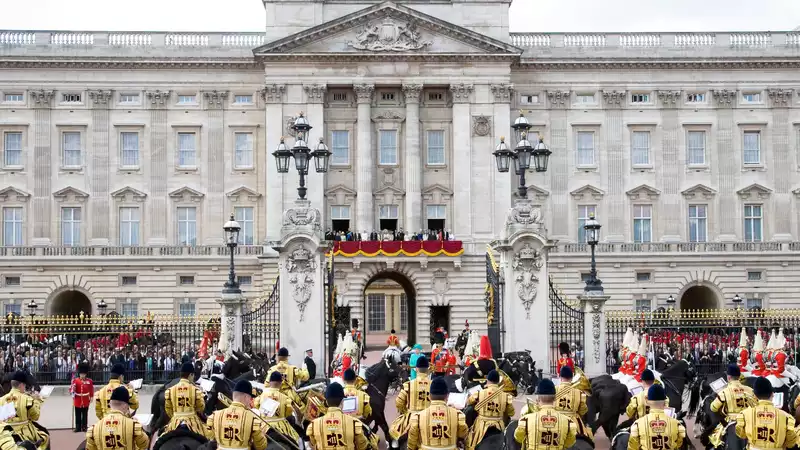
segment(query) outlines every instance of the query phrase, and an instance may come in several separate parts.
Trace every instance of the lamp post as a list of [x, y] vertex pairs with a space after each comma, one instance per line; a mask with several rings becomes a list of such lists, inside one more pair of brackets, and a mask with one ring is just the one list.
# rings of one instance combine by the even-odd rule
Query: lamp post
[[27, 306], [29, 313], [30, 316], [33, 317], [36, 315], [36, 310], [38, 309], [38, 305], [36, 301], [32, 299], [31, 299]]
[[307, 119], [301, 112], [291, 127], [295, 134], [295, 143], [290, 150], [286, 144], [282, 136], [277, 149], [272, 153], [276, 160], [278, 173], [288, 173], [290, 159], [294, 157], [295, 163], [295, 167], [300, 177], [299, 182], [298, 193], [299, 199], [304, 200], [306, 195], [307, 189], [305, 185], [305, 176], [308, 175], [309, 161], [313, 156], [316, 173], [326, 173], [328, 169], [329, 160], [331, 153], [321, 137], [314, 151], [311, 151], [307, 143], [309, 133], [312, 128]]
[[226, 235], [226, 244], [230, 252], [230, 262], [228, 279], [224, 286], [223, 293], [226, 294], [241, 294], [240, 286], [237, 280], [236, 281], [234, 255], [238, 243], [239, 233], [241, 229], [240, 224], [234, 220], [234, 214], [232, 213], [229, 221], [224, 224], [223, 228]]
[[108, 304], [103, 300], [105, 299], [100, 299], [97, 304], [97, 306], [99, 313], [100, 317], [105, 317], [107, 308], [108, 308]]
[[602, 286], [602, 282], [597, 276], [595, 253], [595, 248], [599, 241], [599, 232], [601, 228], [600, 224], [595, 218], [594, 214], [590, 214], [588, 220], [584, 223], [584, 227], [586, 238], [586, 242], [590, 245], [591, 251], [591, 270], [583, 291], [587, 294], [602, 294], [604, 290]]
[[668, 305], [673, 306], [676, 302], [676, 300], [672, 294], [670, 294], [666, 301]]
[[515, 171], [519, 178], [518, 194], [520, 198], [527, 198], [527, 189], [525, 177], [525, 173], [531, 166], [531, 161], [536, 172], [547, 172], [549, 157], [552, 153], [544, 143], [541, 137], [537, 143], [533, 144], [528, 140], [528, 134], [532, 126], [525, 116], [521, 113], [512, 126], [517, 144], [512, 151], [505, 142], [505, 137], [501, 137], [501, 141], [493, 153], [495, 157], [498, 171], [502, 173], [509, 172], [512, 159]]

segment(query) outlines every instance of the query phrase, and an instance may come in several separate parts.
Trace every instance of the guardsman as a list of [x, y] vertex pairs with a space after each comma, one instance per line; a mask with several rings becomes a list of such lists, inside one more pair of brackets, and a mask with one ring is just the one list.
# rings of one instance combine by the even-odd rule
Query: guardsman
[[203, 420], [203, 412], [205, 408], [204, 393], [194, 383], [195, 372], [194, 367], [191, 363], [187, 362], [181, 366], [181, 378], [179, 382], [165, 391], [164, 396], [166, 414], [170, 419], [169, 423], [166, 425], [164, 433], [172, 431], [182, 424], [186, 426], [192, 431], [201, 435], [205, 434], [205, 424]]
[[416, 362], [417, 375], [415, 379], [404, 383], [396, 399], [396, 406], [399, 416], [392, 424], [390, 430], [390, 436], [393, 438], [392, 447], [397, 448], [400, 437], [407, 434], [409, 428], [411, 415], [419, 412], [430, 406], [430, 386], [431, 380], [428, 375], [429, 363], [425, 356], [420, 355]]
[[94, 388], [92, 380], [87, 377], [89, 370], [89, 365], [85, 362], [78, 365], [79, 378], [73, 379], [70, 389], [70, 392], [73, 398], [73, 403], [75, 411], [75, 432], [86, 432], [88, 428], [88, 410], [94, 395]]
[[400, 341], [394, 329], [392, 329], [390, 334], [387, 340], [387, 346], [392, 347], [400, 347]]
[[358, 361], [366, 358], [364, 354], [364, 346], [362, 340], [362, 335], [358, 328], [359, 328], [359, 323], [358, 319], [352, 319], [352, 323], [351, 336], [354, 343], [356, 347], [356, 351], [351, 355]]
[[751, 371], [751, 375], [756, 377], [768, 375], [765, 358], [763, 339], [761, 330], [757, 330], [752, 349], [755, 368]]
[[207, 419], [206, 437], [217, 441], [218, 448], [237, 449], [266, 450], [268, 444], [266, 434], [267, 430], [262, 421], [251, 409], [252, 405], [252, 386], [250, 382], [245, 380], [241, 380], [236, 383], [233, 392], [233, 401], [228, 408], [216, 412]]
[[573, 373], [569, 366], [562, 366], [560, 374], [560, 382], [556, 389], [556, 397], [554, 406], [558, 411], [574, 420], [578, 428], [578, 435], [586, 437], [593, 441], [593, 436], [590, 428], [585, 426], [582, 418], [588, 412], [587, 397], [585, 393], [578, 389], [572, 386]]
[[[254, 402], [254, 408], [261, 410], [262, 417], [267, 424], [284, 435], [291, 436], [296, 442], [300, 436], [289, 421], [294, 422], [294, 412], [292, 399], [286, 395], [282, 393], [280, 389], [283, 382], [283, 376], [277, 371], [271, 373], [269, 380], [269, 385]], [[271, 415], [266, 414], [261, 408], [269, 400], [276, 402], [277, 404], [273, 414]]]
[[736, 433], [739, 438], [747, 439], [749, 449], [785, 449], [795, 447], [798, 441], [798, 437], [794, 418], [780, 409], [775, 407], [771, 401], [772, 393], [772, 385], [766, 378], [760, 377], [755, 381], [753, 390], [757, 399], [757, 405], [743, 409], [736, 422]]
[[466, 450], [474, 450], [483, 439], [489, 429], [496, 428], [502, 433], [510, 418], [514, 416], [513, 396], [505, 392], [499, 387], [500, 376], [497, 371], [493, 370], [488, 373], [486, 378], [487, 384], [485, 389], [471, 395], [467, 401], [467, 405], [472, 405], [477, 413], [477, 417], [470, 432], [466, 446]]
[[445, 343], [440, 351], [436, 354], [435, 358], [432, 353], [432, 358], [434, 365], [434, 372], [437, 376], [454, 375], [457, 362], [447, 343]]
[[743, 326], [740, 335], [738, 351], [738, 365], [740, 369], [740, 372], [744, 372], [749, 364], [749, 356], [748, 339], [745, 328]]
[[16, 411], [16, 416], [12, 418], [6, 419], [6, 424], [13, 429], [13, 434], [18, 435], [21, 439], [33, 442], [40, 440], [43, 442], [38, 449], [45, 449], [49, 448], [49, 435], [35, 426], [33, 422], [39, 420], [43, 400], [36, 394], [32, 395], [26, 394], [26, 384], [28, 376], [25, 372], [18, 371], [13, 374], [11, 382], [11, 389], [9, 393], [0, 398], [0, 406], [8, 404], [13, 404]]
[[149, 438], [138, 421], [129, 417], [130, 413], [130, 392], [125, 386], [117, 386], [109, 396], [109, 405], [108, 410], [104, 417], [91, 427], [86, 434], [86, 450], [145, 450], [149, 448]]
[[448, 394], [448, 385], [441, 377], [431, 381], [430, 389], [431, 403], [429, 407], [417, 414], [412, 416], [410, 422], [407, 446], [408, 450], [417, 450], [421, 449], [428, 450], [450, 450], [455, 449], [458, 443], [466, 440], [468, 432], [465, 415], [460, 411], [445, 404]]
[[709, 438], [710, 442], [716, 447], [722, 444], [722, 434], [727, 423], [734, 419], [746, 408], [755, 406], [758, 401], [752, 389], [748, 386], [743, 385], [740, 381], [741, 374], [737, 365], [731, 363], [726, 370], [728, 385], [720, 391], [710, 405], [711, 412], [720, 416], [720, 423], [715, 429]]
[[576, 443], [577, 426], [572, 420], [558, 411], [554, 407], [556, 391], [554, 383], [549, 379], [544, 379], [539, 382], [537, 389], [537, 401], [540, 407], [537, 411], [525, 415], [521, 417], [514, 435], [515, 440], [526, 450], [551, 450], [566, 449], [572, 447]]
[[779, 378], [784, 378], [785, 367], [786, 361], [788, 357], [785, 349], [786, 347], [786, 339], [783, 332], [783, 328], [780, 328], [776, 340], [774, 347], [772, 375], [773, 375]]
[[647, 368], [648, 342], [649, 338], [648, 335], [643, 333], [641, 339], [638, 352], [636, 357], [634, 361], [633, 371], [631, 373], [637, 381], [640, 381], [641, 375], [643, 371]]
[[[647, 402], [647, 393], [650, 387], [655, 384], [655, 379], [654, 374], [649, 368], [643, 371], [641, 378], [641, 385], [643, 390], [632, 397], [626, 409], [626, 413], [629, 418], [635, 420], [646, 415], [648, 411]], [[669, 407], [669, 401], [668, 398], [665, 402], [665, 406]]]
[[352, 369], [347, 369], [344, 373], [343, 379], [345, 383], [344, 389], [346, 397], [356, 397], [357, 408], [356, 411], [347, 414], [357, 418], [362, 421], [364, 421], [372, 415], [372, 410], [370, 404], [370, 397], [364, 390], [358, 389], [355, 385], [357, 378], [355, 371]]
[[465, 369], [463, 376], [465, 378], [470, 382], [476, 382], [484, 384], [488, 373], [492, 370], [497, 370], [498, 366], [496, 362], [492, 357], [492, 351], [490, 342], [488, 336], [483, 335], [480, 339], [480, 347], [478, 359], [472, 362], [470, 366]]
[[325, 415], [312, 421], [307, 428], [306, 433], [309, 439], [311, 446], [314, 450], [367, 450], [370, 444], [364, 433], [364, 425], [356, 419], [343, 413], [340, 408], [341, 403], [345, 397], [344, 389], [339, 383], [330, 383], [326, 389], [325, 396], [328, 409]]
[[557, 369], [560, 374], [560, 372], [562, 367], [567, 366], [574, 372], [575, 368], [574, 365], [574, 361], [571, 357], [571, 352], [569, 344], [565, 342], [561, 342], [559, 345], [559, 352], [561, 356], [557, 363]]
[[638, 332], [633, 332], [627, 345], [628, 351], [625, 359], [622, 364], [618, 372], [628, 375], [632, 375], [635, 368], [635, 363], [637, 356], [637, 350], [639, 345]]
[[685, 427], [677, 420], [666, 415], [665, 410], [666, 393], [663, 387], [656, 384], [649, 388], [647, 396], [649, 411], [645, 416], [636, 420], [631, 427], [628, 445], [628, 450], [651, 450], [678, 449], [682, 447], [686, 434]]
[[125, 386], [129, 392], [129, 399], [128, 404], [134, 415], [139, 406], [138, 396], [130, 385], [124, 385], [125, 367], [121, 364], [115, 364], [111, 370], [111, 377], [107, 385], [103, 388], [97, 391], [94, 398], [97, 418], [102, 419], [109, 410], [110, 398], [113, 391], [120, 386]]

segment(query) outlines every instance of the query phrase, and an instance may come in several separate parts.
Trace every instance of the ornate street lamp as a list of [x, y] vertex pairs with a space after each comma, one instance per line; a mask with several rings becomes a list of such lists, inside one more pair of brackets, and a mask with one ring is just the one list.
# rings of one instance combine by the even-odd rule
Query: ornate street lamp
[[97, 304], [97, 306], [99, 313], [101, 317], [105, 317], [107, 308], [108, 308], [108, 304], [103, 300], [105, 299], [100, 299]]
[[741, 305], [741, 304], [743, 300], [737, 292], [733, 298], [732, 300], [734, 304], [738, 306]]
[[295, 142], [293, 147], [289, 149], [282, 136], [277, 149], [272, 153], [276, 160], [278, 173], [288, 173], [291, 158], [295, 159], [295, 168], [300, 176], [298, 191], [298, 195], [300, 199], [305, 199], [307, 189], [305, 185], [305, 177], [308, 173], [310, 159], [313, 158], [315, 169], [317, 173], [326, 173], [328, 170], [329, 160], [331, 155], [330, 151], [321, 138], [314, 151], [311, 151], [307, 143], [309, 133], [312, 128], [304, 114], [301, 112], [291, 127], [295, 134]]
[[230, 252], [230, 259], [229, 274], [227, 282], [224, 285], [223, 293], [236, 294], [240, 294], [241, 292], [239, 284], [236, 279], [234, 258], [235, 250], [238, 245], [239, 233], [241, 229], [240, 225], [234, 218], [234, 214], [232, 213], [229, 221], [225, 223], [223, 227], [226, 238], [226, 244]]
[[35, 300], [31, 299], [29, 303], [27, 305], [28, 310], [31, 317], [35, 316], [38, 308], [38, 304]]
[[586, 293], [602, 294], [603, 292], [602, 282], [597, 276], [595, 253], [595, 248], [599, 241], [599, 233], [601, 226], [599, 222], [595, 219], [595, 215], [592, 213], [584, 224], [584, 228], [586, 237], [586, 242], [590, 245], [591, 251], [591, 270], [584, 289]]
[[493, 153], [495, 157], [498, 171], [502, 173], [509, 172], [512, 159], [515, 171], [519, 178], [518, 194], [520, 198], [527, 198], [527, 189], [525, 177], [526, 171], [531, 168], [531, 162], [536, 172], [547, 172], [548, 163], [551, 152], [540, 137], [539, 142], [532, 144], [528, 139], [528, 135], [532, 126], [525, 116], [521, 113], [512, 126], [517, 144], [513, 152], [505, 142], [505, 138], [501, 136], [501, 141]]
[[668, 305], [672, 306], [673, 305], [676, 303], [676, 300], [672, 294], [670, 294], [666, 301]]

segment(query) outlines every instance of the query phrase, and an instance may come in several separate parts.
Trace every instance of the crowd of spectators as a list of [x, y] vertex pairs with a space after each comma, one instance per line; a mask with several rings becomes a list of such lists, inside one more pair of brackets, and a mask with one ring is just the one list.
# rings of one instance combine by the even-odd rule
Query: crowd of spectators
[[449, 230], [421, 230], [417, 232], [406, 232], [401, 228], [398, 230], [387, 230], [367, 232], [355, 232], [351, 230], [346, 231], [336, 231], [328, 228], [325, 235], [326, 240], [333, 241], [437, 241], [452, 241], [456, 240], [454, 234]]

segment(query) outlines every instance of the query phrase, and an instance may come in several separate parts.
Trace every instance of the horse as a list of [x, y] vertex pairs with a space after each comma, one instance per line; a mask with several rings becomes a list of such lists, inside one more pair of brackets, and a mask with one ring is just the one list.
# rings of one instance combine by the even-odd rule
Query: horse
[[380, 429], [383, 433], [387, 442], [391, 441], [389, 434], [389, 425], [385, 416], [386, 398], [390, 385], [401, 375], [398, 366], [393, 359], [383, 359], [382, 361], [367, 368], [366, 370], [365, 377], [368, 384], [366, 392], [370, 397], [370, 406], [372, 410], [372, 416], [366, 419], [366, 425], [372, 424], [371, 429], [374, 434]]
[[193, 432], [186, 427], [181, 426], [172, 431], [158, 437], [153, 446], [152, 450], [184, 450], [196, 448], [208, 442], [208, 439], [204, 436]]
[[[293, 450], [294, 448], [286, 444], [280, 443], [282, 442], [279, 437], [275, 436], [278, 434], [274, 430], [270, 429], [267, 433], [267, 437], [268, 443], [266, 450]], [[197, 447], [190, 447], [183, 449], [186, 450], [193, 449], [200, 450], [217, 450], [218, 446], [216, 441], [208, 441], [208, 442]]]
[[535, 360], [533, 361], [529, 350], [504, 353], [498, 363], [498, 368], [508, 375], [511, 378], [518, 390], [528, 395], [532, 395], [538, 383], [539, 378], [536, 374]]
[[[491, 443], [496, 446], [492, 447], [482, 447], [487, 449], [492, 448], [503, 448], [507, 450], [521, 450], [522, 446], [518, 443], [514, 437], [514, 434], [518, 426], [518, 421], [514, 420], [509, 423], [503, 433], [497, 433], [501, 438], [500, 442], [493, 439]], [[574, 445], [568, 449], [573, 450], [590, 450], [594, 449], [594, 443], [584, 436], [578, 436]], [[484, 442], [489, 443], [485, 438], [477, 448], [481, 449]]]

